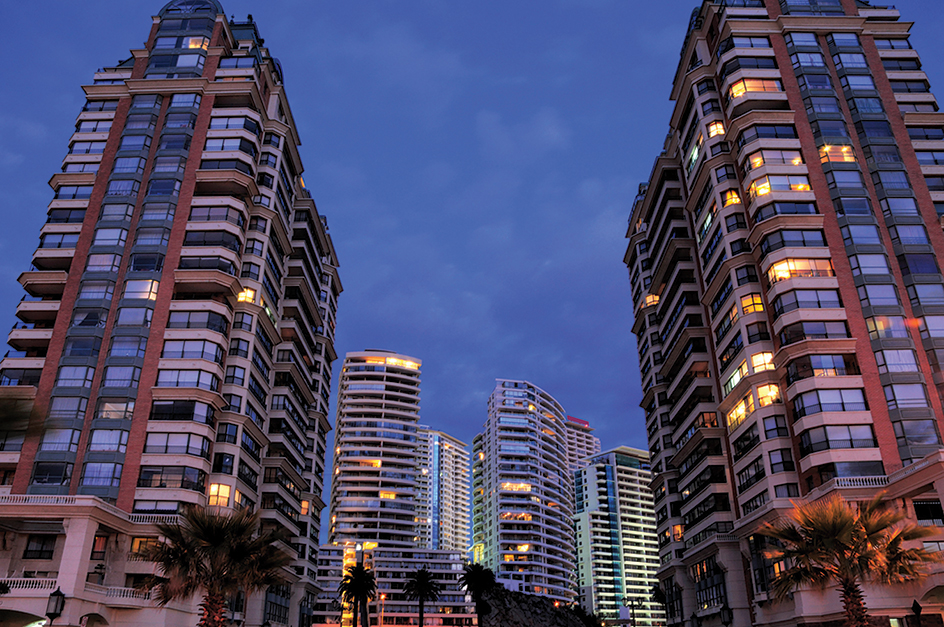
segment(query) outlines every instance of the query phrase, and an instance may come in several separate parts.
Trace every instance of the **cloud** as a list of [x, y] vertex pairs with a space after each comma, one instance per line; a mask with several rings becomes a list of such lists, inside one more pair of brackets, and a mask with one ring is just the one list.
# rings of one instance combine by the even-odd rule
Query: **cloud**
[[543, 107], [531, 119], [517, 124], [506, 124], [499, 113], [492, 111], [482, 111], [477, 115], [476, 124], [482, 155], [487, 161], [510, 165], [527, 165], [533, 163], [552, 152], [565, 151], [569, 148], [572, 131], [554, 108]]

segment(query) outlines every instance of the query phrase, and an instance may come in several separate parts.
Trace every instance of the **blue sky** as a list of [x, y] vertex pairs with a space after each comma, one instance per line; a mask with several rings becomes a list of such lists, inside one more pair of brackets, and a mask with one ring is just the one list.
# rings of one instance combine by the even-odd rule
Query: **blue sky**
[[[670, 85], [694, 0], [547, 0], [543, 2], [451, 2], [444, 0], [337, 2], [224, 0], [225, 11], [239, 20], [252, 13], [272, 54], [281, 60], [293, 113], [300, 130], [306, 182], [329, 224], [340, 259], [343, 284], [336, 345], [339, 352], [386, 347], [424, 360], [422, 420], [470, 442], [485, 418], [486, 400], [496, 378], [526, 378], [550, 393], [573, 415], [591, 421], [606, 447], [624, 444], [645, 448], [645, 430], [638, 402], [641, 395], [627, 272], [622, 263], [625, 228], [638, 184], [646, 179], [667, 131]], [[51, 195], [48, 178], [59, 169], [84, 98], [80, 88], [99, 67], [114, 64], [143, 43], [161, 1], [6, 3], [7, 30], [0, 47], [7, 61], [0, 69], [0, 179], [3, 183], [5, 228], [0, 231], [0, 321], [10, 328], [21, 292], [15, 278], [28, 267]], [[935, 86], [944, 78], [944, 17], [939, 0], [895, 0], [905, 18], [917, 19], [912, 39]]]

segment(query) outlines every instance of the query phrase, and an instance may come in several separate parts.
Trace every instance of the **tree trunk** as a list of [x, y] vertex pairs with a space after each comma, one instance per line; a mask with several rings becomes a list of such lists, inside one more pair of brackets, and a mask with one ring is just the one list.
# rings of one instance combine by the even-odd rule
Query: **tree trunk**
[[424, 624], [424, 599], [421, 597], [419, 600], [419, 608], [418, 625], [423, 626]]
[[358, 619], [358, 599], [355, 597], [351, 602], [352, 619], [351, 623], [352, 627], [357, 627]]
[[224, 613], [226, 609], [226, 603], [225, 596], [219, 593], [208, 593], [204, 597], [200, 605], [202, 612], [201, 618], [198, 623], [198, 627], [223, 627], [224, 623]]
[[361, 627], [370, 627], [369, 622], [369, 600], [366, 596], [361, 599]]
[[847, 620], [848, 627], [871, 627], [871, 622], [869, 618], [862, 591], [857, 581], [851, 578], [840, 581], [841, 591], [841, 596]]

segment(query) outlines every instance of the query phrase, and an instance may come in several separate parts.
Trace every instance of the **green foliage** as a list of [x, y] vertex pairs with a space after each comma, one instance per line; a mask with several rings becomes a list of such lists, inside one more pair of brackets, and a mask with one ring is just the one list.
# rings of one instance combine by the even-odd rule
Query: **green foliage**
[[142, 558], [156, 563], [160, 576], [148, 578], [143, 587], [151, 591], [158, 605], [163, 606], [174, 600], [183, 600], [203, 592], [202, 615], [199, 623], [200, 627], [223, 627], [227, 599], [240, 591], [249, 594], [284, 582], [283, 569], [290, 565], [292, 558], [277, 546], [276, 542], [287, 539], [282, 532], [259, 532], [258, 515], [244, 510], [225, 515], [200, 508], [192, 507], [185, 510], [179, 523], [157, 525], [165, 542], [151, 544], [142, 551]]
[[799, 588], [806, 586], [824, 588], [831, 585], [839, 586], [849, 627], [865, 627], [870, 624], [861, 586], [862, 582], [892, 585], [918, 581], [926, 577], [926, 564], [942, 561], [941, 554], [929, 552], [922, 548], [908, 548], [906, 544], [935, 534], [938, 530], [906, 522], [903, 512], [884, 507], [884, 494], [879, 494], [872, 501], [853, 506], [838, 496], [809, 503], [795, 504], [787, 519], [764, 525], [759, 533], [775, 540], [780, 545], [765, 552], [767, 559], [784, 562], [786, 566], [772, 582], [771, 592], [775, 599], [782, 600]]
[[481, 564], [475, 563], [466, 563], [463, 568], [463, 572], [459, 580], [460, 586], [466, 589], [472, 597], [476, 607], [476, 612], [479, 618], [480, 625], [481, 619], [489, 613], [491, 609], [484, 596], [496, 586], [496, 579], [493, 571]]
[[419, 606], [418, 621], [418, 625], [424, 625], [425, 607], [427, 602], [436, 602], [439, 598], [441, 591], [441, 587], [438, 581], [434, 579], [431, 572], [425, 567], [413, 572], [407, 580], [404, 590], [410, 600], [414, 601], [418, 601]]
[[376, 598], [377, 587], [374, 573], [361, 564], [357, 564], [348, 568], [339, 585], [339, 595], [343, 601], [351, 605], [355, 624], [356, 624], [359, 609], [362, 627], [369, 627], [369, 602]]

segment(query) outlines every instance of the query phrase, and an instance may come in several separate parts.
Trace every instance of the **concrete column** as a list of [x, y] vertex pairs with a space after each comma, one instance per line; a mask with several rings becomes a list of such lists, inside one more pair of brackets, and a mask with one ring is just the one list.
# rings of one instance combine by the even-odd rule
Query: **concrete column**
[[89, 517], [64, 519], [63, 523], [66, 533], [66, 539], [59, 565], [58, 585], [67, 598], [83, 593], [88, 569], [89, 559], [98, 527], [98, 523]]

